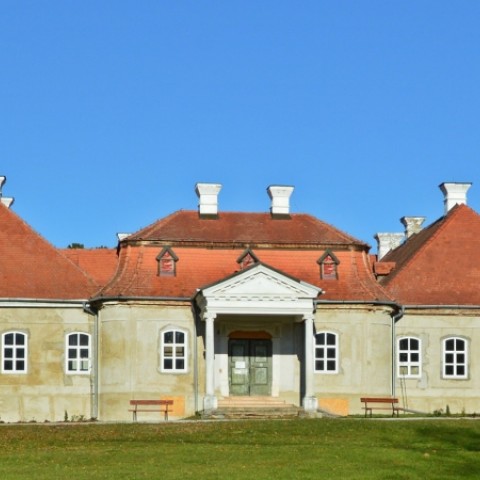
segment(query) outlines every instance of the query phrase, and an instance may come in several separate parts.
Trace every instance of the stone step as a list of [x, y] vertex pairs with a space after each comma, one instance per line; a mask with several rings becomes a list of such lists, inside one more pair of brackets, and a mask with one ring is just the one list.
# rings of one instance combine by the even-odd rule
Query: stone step
[[274, 397], [243, 396], [227, 397], [218, 400], [218, 408], [207, 416], [210, 418], [234, 418], [238, 419], [255, 418], [289, 418], [298, 417], [302, 409], [295, 405]]
[[218, 408], [231, 407], [245, 407], [268, 408], [275, 408], [288, 407], [293, 405], [287, 403], [283, 400], [277, 398], [271, 397], [252, 397], [247, 396], [243, 397], [228, 397], [218, 400]]

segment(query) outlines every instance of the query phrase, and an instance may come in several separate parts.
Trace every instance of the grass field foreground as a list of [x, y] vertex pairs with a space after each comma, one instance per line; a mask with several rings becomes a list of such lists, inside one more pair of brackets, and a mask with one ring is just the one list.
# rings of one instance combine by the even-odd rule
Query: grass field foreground
[[449, 479], [480, 478], [480, 421], [468, 419], [394, 420], [334, 419], [289, 420], [210, 422], [199, 421], [152, 424], [29, 424], [21, 425], [5, 424], [0, 426], [0, 478], [4, 480], [27, 479], [117, 479], [229, 479], [303, 479]]

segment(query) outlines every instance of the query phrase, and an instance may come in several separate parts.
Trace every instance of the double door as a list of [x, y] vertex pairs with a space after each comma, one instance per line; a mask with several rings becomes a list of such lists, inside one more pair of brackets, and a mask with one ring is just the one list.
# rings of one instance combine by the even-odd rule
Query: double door
[[229, 379], [230, 395], [261, 396], [267, 396], [271, 395], [271, 369], [272, 349], [271, 340], [263, 339], [229, 339]]

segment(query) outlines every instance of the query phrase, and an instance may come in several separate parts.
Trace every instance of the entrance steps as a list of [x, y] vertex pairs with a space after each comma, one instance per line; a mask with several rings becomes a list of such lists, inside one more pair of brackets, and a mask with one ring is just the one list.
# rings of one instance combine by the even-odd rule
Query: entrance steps
[[247, 419], [248, 418], [291, 418], [298, 417], [303, 411], [303, 409], [293, 404], [285, 402], [284, 400], [273, 397], [259, 396], [232, 396], [219, 399], [217, 409], [205, 416], [209, 418]]

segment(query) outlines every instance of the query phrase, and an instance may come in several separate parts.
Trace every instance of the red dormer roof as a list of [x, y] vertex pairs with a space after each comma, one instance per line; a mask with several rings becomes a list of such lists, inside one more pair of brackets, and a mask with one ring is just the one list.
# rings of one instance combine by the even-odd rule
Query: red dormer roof
[[3, 253], [0, 257], [0, 298], [17, 299], [44, 299], [69, 300], [86, 299], [94, 293], [99, 287], [97, 283], [77, 266], [64, 256], [53, 246], [37, 233], [11, 210], [4, 205], [0, 203], [0, 249]]
[[[325, 300], [380, 301], [391, 301], [390, 297], [376, 281], [372, 273], [368, 251], [368, 245], [310, 215], [296, 214], [286, 218], [279, 219], [263, 213], [220, 213], [216, 219], [201, 219], [195, 211], [179, 211], [131, 235], [121, 242], [119, 253], [119, 267], [113, 280], [101, 291], [100, 296], [109, 297], [149, 297], [192, 298], [198, 289], [222, 280], [239, 271], [240, 267], [238, 260], [246, 249], [250, 249], [259, 261], [290, 276], [317, 286], [326, 292], [321, 298]], [[328, 248], [333, 252], [338, 260], [338, 279], [321, 279], [318, 261]], [[158, 276], [158, 255], [167, 244], [177, 257], [174, 276]]]
[[401, 303], [409, 305], [480, 305], [480, 216], [466, 205], [456, 205], [444, 216], [428, 227], [411, 237], [402, 245], [385, 256], [380, 263], [395, 262], [395, 268], [389, 275], [380, 280], [381, 284]]

